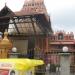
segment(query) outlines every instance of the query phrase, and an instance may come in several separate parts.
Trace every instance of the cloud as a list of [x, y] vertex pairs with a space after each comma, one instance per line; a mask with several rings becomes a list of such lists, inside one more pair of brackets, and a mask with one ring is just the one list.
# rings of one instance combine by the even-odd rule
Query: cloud
[[0, 10], [5, 6], [5, 2], [7, 6], [13, 11], [17, 11], [21, 10], [21, 9], [23, 6], [25, 0], [0, 0]]
[[[64, 0], [60, 0], [60, 1], [59, 0], [52, 0], [52, 1], [55, 1], [55, 3], [54, 3], [55, 5], [52, 5], [53, 4], [53, 2], [52, 2], [51, 7], [49, 7], [51, 5], [49, 4], [51, 2], [51, 0], [49, 0], [50, 2], [47, 3], [46, 5], [48, 9], [48, 12], [49, 12], [51, 19], [51, 24], [52, 24], [52, 27], [55, 32], [56, 30], [64, 30], [68, 32], [74, 32], [75, 33], [75, 8], [74, 7], [75, 7], [75, 1], [74, 0], [65, 0], [65, 1]], [[52, 8], [50, 9], [50, 8]], [[57, 2], [56, 2], [57, 1]], [[59, 2], [58, 1], [59, 1]], [[60, 1], [61, 1], [61, 2]], [[55, 3], [56, 3], [56, 4]], [[58, 3], [59, 3], [59, 4]], [[58, 5], [57, 4], [58, 4]]]
[[60, 11], [65, 9], [66, 8], [73, 8], [75, 5], [75, 0], [45, 0], [45, 4], [47, 8], [49, 13], [51, 13], [60, 12]]
[[54, 14], [56, 15], [51, 17], [54, 17], [50, 19], [52, 19], [51, 23], [52, 21], [52, 25], [53, 29], [57, 29], [55, 28], [59, 29], [63, 29], [67, 31], [74, 31], [75, 33], [74, 25], [75, 27], [75, 16], [74, 18], [75, 14], [75, 9], [74, 8], [72, 9], [67, 9], [62, 12], [59, 12], [59, 14]]

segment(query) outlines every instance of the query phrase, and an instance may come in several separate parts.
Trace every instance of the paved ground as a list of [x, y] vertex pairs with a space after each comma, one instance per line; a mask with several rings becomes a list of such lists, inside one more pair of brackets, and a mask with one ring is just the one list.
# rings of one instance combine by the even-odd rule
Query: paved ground
[[[61, 75], [60, 72], [56, 72], [54, 73], [55, 72], [48, 73], [50, 72], [46, 72], [45, 75]], [[71, 73], [70, 75], [75, 75], [75, 73]]]

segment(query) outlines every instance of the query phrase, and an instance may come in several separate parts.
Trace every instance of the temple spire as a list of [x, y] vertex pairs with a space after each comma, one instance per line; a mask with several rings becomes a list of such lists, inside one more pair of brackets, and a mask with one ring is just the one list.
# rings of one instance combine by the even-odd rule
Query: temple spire
[[5, 1], [5, 7], [7, 4], [6, 0]]

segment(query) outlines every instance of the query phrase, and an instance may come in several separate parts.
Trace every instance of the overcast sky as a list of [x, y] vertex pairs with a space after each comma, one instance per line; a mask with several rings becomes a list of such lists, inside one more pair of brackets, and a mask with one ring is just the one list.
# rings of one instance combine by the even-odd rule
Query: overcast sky
[[[46, 0], [44, 1], [48, 12], [51, 18], [51, 22], [53, 30], [55, 31], [60, 30], [64, 30], [68, 32], [72, 32], [70, 31], [74, 32], [75, 35], [75, 0]], [[19, 11], [22, 7], [24, 3], [25, 0], [5, 0], [7, 1], [3, 0], [0, 0], [0, 8], [1, 10], [4, 6], [6, 1], [7, 6], [13, 11]]]

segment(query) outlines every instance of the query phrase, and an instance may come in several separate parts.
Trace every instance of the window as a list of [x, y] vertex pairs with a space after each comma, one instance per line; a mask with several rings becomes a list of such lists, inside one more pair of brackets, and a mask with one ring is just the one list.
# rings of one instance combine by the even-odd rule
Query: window
[[59, 34], [58, 36], [58, 40], [63, 40], [64, 36], [63, 38], [63, 34]]
[[26, 7], [28, 5], [23, 5]]
[[28, 4], [28, 6], [31, 6], [31, 4]]
[[34, 4], [31, 5], [34, 6]]
[[39, 3], [36, 4], [39, 6]]
[[70, 36], [70, 40], [73, 40], [74, 38], [74, 36]]

